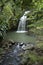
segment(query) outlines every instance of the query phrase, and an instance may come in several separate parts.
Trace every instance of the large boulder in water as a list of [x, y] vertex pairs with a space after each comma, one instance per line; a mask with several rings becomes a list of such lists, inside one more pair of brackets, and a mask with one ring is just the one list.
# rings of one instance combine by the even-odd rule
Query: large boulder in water
[[23, 46], [25, 44], [22, 42], [18, 45]]
[[25, 44], [27, 45], [23, 45], [22, 48], [24, 50], [34, 49], [35, 46], [32, 44]]

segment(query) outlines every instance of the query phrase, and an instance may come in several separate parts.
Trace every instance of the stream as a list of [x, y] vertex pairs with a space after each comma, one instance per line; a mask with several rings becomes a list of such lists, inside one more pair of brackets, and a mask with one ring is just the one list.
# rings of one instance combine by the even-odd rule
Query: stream
[[0, 65], [19, 65], [19, 63], [21, 60], [22, 59], [18, 56], [20, 53], [24, 53], [24, 50], [22, 49], [23, 43], [18, 44], [20, 43], [16, 44], [18, 45], [12, 47], [12, 51], [10, 52], [8, 52], [6, 53], [2, 63]]
[[[22, 42], [22, 43], [19, 43], [18, 41], [17, 45], [14, 45], [12, 46], [12, 50], [6, 53], [6, 54], [4, 55], [4, 59], [3, 59], [2, 63], [0, 63], [0, 65], [20, 65], [20, 63], [22, 59], [22, 56], [19, 56], [22, 52], [24, 55], [26, 48], [28, 49], [28, 48], [32, 48], [34, 45], [33, 44], [27, 44]], [[28, 46], [26, 47], [26, 46]], [[29, 47], [27, 48], [27, 47]]]

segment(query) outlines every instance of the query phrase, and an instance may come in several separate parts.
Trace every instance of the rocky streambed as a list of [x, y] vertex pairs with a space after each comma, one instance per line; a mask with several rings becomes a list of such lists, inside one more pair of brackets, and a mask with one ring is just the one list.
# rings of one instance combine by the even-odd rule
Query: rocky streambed
[[[8, 48], [6, 48], [6, 52], [3, 56], [1, 60], [0, 58], [0, 65], [43, 65], [43, 49], [37, 48], [35, 44], [33, 43], [27, 43], [19, 42], [15, 42], [9, 41], [10, 45], [9, 43]], [[4, 47], [4, 46], [3, 45], [3, 47]]]

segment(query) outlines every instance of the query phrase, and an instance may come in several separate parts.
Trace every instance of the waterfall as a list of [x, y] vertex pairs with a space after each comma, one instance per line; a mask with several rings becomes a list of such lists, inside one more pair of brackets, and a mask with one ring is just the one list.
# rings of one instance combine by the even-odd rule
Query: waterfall
[[22, 33], [26, 32], [26, 29], [25, 29], [27, 17], [26, 14], [27, 14], [31, 11], [25, 11], [24, 15], [20, 18], [19, 25], [18, 26], [17, 33]]

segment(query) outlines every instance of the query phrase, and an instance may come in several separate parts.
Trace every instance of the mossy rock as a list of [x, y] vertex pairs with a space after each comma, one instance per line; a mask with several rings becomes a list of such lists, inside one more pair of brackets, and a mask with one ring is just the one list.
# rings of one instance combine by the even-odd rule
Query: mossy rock
[[5, 54], [5, 52], [3, 48], [0, 48], [0, 52], [1, 56], [3, 54]]
[[39, 42], [39, 40], [36, 45], [38, 47], [36, 48], [40, 48], [43, 49], [43, 42]]

